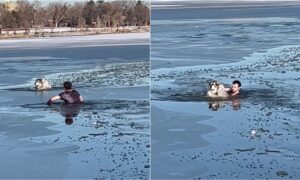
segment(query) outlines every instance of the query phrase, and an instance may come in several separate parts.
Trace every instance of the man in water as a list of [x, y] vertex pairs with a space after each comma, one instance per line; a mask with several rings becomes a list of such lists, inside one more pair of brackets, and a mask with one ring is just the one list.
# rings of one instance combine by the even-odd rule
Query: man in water
[[234, 80], [232, 83], [232, 84], [231, 88], [226, 88], [226, 89], [229, 94], [229, 95], [234, 96], [240, 95], [240, 91], [241, 83], [239, 80]]
[[72, 89], [72, 83], [68, 81], [67, 81], [63, 83], [64, 91], [65, 92], [60, 93], [60, 94], [53, 97], [48, 100], [47, 104], [50, 105], [55, 101], [60, 99], [64, 101], [65, 104], [73, 104], [83, 102], [83, 98], [76, 90]]
[[[225, 88], [225, 91], [230, 95], [229, 98], [230, 99], [232, 100], [232, 104], [233, 110], [237, 110], [241, 108], [240, 101], [239, 97], [240, 93], [241, 82], [238, 80], [234, 80], [230, 88]], [[209, 108], [214, 111], [216, 111], [220, 108], [223, 108], [224, 106], [222, 102], [223, 101], [211, 101], [213, 102], [209, 102]]]

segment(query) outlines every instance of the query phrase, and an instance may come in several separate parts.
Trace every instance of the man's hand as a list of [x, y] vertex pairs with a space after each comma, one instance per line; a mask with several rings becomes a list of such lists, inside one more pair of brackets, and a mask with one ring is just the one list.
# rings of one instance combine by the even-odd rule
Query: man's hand
[[60, 96], [58, 95], [56, 96], [55, 96], [51, 98], [47, 101], [47, 105], [50, 105], [54, 103], [54, 101], [58, 100], [59, 98], [60, 100]]

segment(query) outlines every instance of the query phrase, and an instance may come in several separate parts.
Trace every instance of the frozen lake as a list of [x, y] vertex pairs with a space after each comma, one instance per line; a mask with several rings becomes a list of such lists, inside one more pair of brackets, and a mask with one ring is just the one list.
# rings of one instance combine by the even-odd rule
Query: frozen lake
[[[152, 154], [152, 178], [222, 178], [296, 178], [300, 178], [299, 169], [300, 150], [299, 137], [300, 133], [299, 108], [300, 53], [299, 34], [297, 30], [300, 26], [299, 6], [278, 6], [274, 5], [270, 7], [234, 7], [211, 8], [195, 7], [187, 9], [178, 7], [165, 10], [161, 8], [152, 10], [151, 65], [152, 70], [151, 74]], [[239, 79], [242, 83], [242, 95], [240, 99], [214, 100], [206, 97], [207, 84], [213, 80], [222, 81], [227, 87], [234, 79]], [[255, 136], [251, 135], [252, 130], [256, 131]]]
[[[0, 127], [1, 151], [0, 178], [48, 178], [57, 179], [66, 178], [70, 179], [85, 178], [137, 178], [148, 179], [150, 171], [150, 116], [149, 93], [149, 33], [132, 34], [93, 36], [69, 37], [46, 39], [21, 39], [0, 41]], [[85, 103], [81, 106], [75, 107], [64, 106], [59, 102], [50, 107], [45, 104], [50, 97], [56, 95], [62, 91], [62, 83], [67, 80], [73, 82], [74, 88], [79, 91], [85, 99]], [[33, 89], [33, 83], [36, 78], [46, 78], [52, 83], [53, 89], [46, 91], [38, 92]], [[76, 115], [72, 120], [65, 117], [70, 111]]]

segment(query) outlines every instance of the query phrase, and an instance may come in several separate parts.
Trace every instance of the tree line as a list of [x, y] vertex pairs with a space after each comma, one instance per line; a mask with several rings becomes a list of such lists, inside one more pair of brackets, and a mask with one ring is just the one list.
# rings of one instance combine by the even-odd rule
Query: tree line
[[46, 5], [43, 5], [37, 0], [31, 2], [26, 0], [19, 0], [15, 2], [15, 9], [9, 9], [4, 3], [0, 4], [0, 28], [5, 29], [23, 29], [51, 27], [72, 27], [81, 28], [94, 27], [98, 28], [105, 27], [132, 26], [146, 26], [150, 25], [150, 7], [149, 2], [137, 0], [112, 1], [106, 2], [103, 0], [93, 1], [95, 0], [90, 0], [86, 2], [80, 2], [70, 3], [62, 1], [53, 2]]

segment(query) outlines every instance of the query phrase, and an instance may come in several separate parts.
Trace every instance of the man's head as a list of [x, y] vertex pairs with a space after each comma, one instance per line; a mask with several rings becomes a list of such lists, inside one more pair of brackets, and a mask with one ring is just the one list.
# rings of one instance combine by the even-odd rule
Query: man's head
[[238, 93], [240, 91], [241, 83], [239, 80], [234, 80], [232, 83], [231, 89], [232, 93], [233, 94]]
[[64, 82], [63, 86], [65, 90], [69, 90], [72, 89], [72, 83], [68, 81]]

